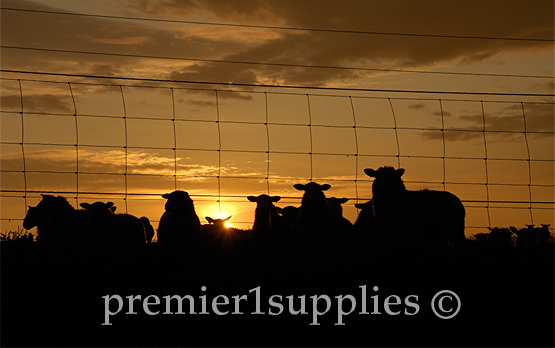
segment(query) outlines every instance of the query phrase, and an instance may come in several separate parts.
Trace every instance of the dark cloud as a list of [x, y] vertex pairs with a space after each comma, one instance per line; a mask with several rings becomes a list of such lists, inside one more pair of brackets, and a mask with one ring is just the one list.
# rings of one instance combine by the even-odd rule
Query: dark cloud
[[[439, 63], [470, 64], [509, 52], [533, 52], [552, 49], [553, 43], [494, 40], [471, 40], [274, 30], [173, 24], [154, 24], [147, 22], [2, 11], [2, 41], [4, 45], [14, 45], [144, 55], [331, 66], [363, 66], [385, 68], [401, 68], [424, 67]], [[212, 1], [142, 0], [115, 4], [115, 8], [130, 14], [158, 18], [170, 18], [234, 23], [382, 32], [530, 38], [553, 38], [553, 1], [535, 2], [535, 6], [515, 0], [485, 2], [476, 0], [452, 1], [431, 0], [423, 1], [339, 1], [323, 0], [318, 2], [285, 0], [277, 1]], [[360, 71], [285, 67], [238, 64], [202, 63], [117, 57], [20, 51], [4, 49], [2, 59], [3, 68], [13, 68], [71, 72], [134, 75], [149, 67], [152, 74], [158, 77], [197, 81], [300, 84], [318, 86], [339, 81], [350, 81], [371, 75]], [[58, 9], [27, 1], [4, 0], [3, 6], [52, 10]]]
[[[444, 116], [449, 117], [453, 115], [451, 113], [447, 111], [443, 111], [443, 117]], [[440, 116], [441, 118], [442, 114], [442, 113], [435, 111], [437, 112], [433, 112], [432, 115], [436, 116]]]
[[[68, 99], [66, 98], [50, 94], [34, 94], [32, 95], [25, 95], [23, 99], [23, 108], [24, 112], [49, 112], [72, 113], [74, 107], [62, 99]], [[3, 110], [8, 110], [21, 111], [21, 96], [12, 95], [10, 96], [2, 96], [0, 102], [2, 106]]]
[[[442, 1], [438, 0], [418, 1], [321, 1], [316, 2], [296, 1], [235, 1], [217, 2], [197, 1], [193, 2], [163, 1], [144, 1], [133, 8], [146, 7], [153, 11], [154, 4], [158, 4], [156, 14], [185, 13], [191, 15], [202, 12], [211, 14], [219, 21], [246, 24], [284, 25], [305, 28], [317, 28], [368, 31], [378, 31], [421, 34], [436, 33], [447, 35], [553, 38], [553, 2], [543, 0], [540, 6], [531, 6], [520, 1], [487, 2], [479, 1]], [[448, 61], [457, 61], [464, 64], [481, 61], [505, 51], [516, 50], [533, 50], [552, 47], [551, 43], [511, 41], [439, 39], [411, 37], [329, 33], [284, 31], [283, 36], [232, 55], [225, 55], [225, 59], [245, 59], [253, 61], [280, 62], [317, 65], [345, 65], [358, 63], [383, 64], [398, 67], [413, 67]], [[279, 73], [279, 69], [269, 69], [269, 78], [280, 78], [295, 82], [301, 81], [321, 83], [327, 78], [352, 78], [354, 73], [333, 71]]]
[[408, 106], [409, 109], [413, 109], [418, 110], [426, 108], [426, 106], [422, 103], [415, 103], [417, 104], [412, 104]]
[[[544, 133], [554, 132], [555, 122], [555, 117], [553, 105], [549, 104], [524, 104], [524, 113], [521, 105], [511, 105], [494, 114], [485, 114], [485, 127], [486, 131], [491, 131], [488, 136], [496, 136], [501, 138], [506, 141], [513, 141], [515, 136], [514, 133], [502, 133], [503, 131], [514, 132], [524, 132], [525, 128], [529, 137], [553, 137], [553, 134], [546, 134]], [[484, 118], [483, 114], [459, 115], [458, 120], [468, 123], [467, 127], [452, 128], [445, 132], [445, 140], [452, 141], [461, 141], [470, 140], [483, 137], [482, 133]], [[439, 131], [423, 131], [422, 136], [428, 140], [441, 140], [443, 136]], [[523, 120], [526, 115], [526, 124]]]

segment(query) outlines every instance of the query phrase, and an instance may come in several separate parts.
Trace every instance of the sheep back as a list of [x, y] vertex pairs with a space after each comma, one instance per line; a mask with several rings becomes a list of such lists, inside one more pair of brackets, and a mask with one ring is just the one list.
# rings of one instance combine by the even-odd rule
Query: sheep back
[[295, 189], [304, 191], [302, 203], [297, 215], [293, 228], [298, 243], [302, 246], [306, 246], [318, 249], [328, 249], [334, 245], [334, 236], [340, 228], [340, 220], [336, 213], [328, 202], [323, 191], [328, 190], [331, 186], [327, 184], [322, 185], [312, 182], [305, 185], [299, 184], [294, 185]]
[[185, 191], [178, 190], [161, 196], [167, 200], [165, 204], [165, 211], [160, 220], [157, 232], [158, 243], [161, 245], [173, 246], [174, 247], [187, 245], [191, 246], [197, 243], [200, 237], [202, 229], [200, 221], [194, 207], [193, 201]]
[[443, 243], [447, 241], [453, 244], [461, 244], [465, 239], [464, 231], [465, 209], [459, 198], [449, 192], [428, 190], [412, 191], [406, 189], [401, 178], [405, 171], [403, 168], [395, 169], [391, 167], [382, 167], [376, 171], [369, 168], [364, 170], [366, 174], [375, 178], [372, 186], [375, 217], [378, 228], [385, 234], [383, 238], [394, 243]]
[[256, 202], [255, 216], [252, 233], [253, 240], [260, 243], [275, 242], [283, 241], [284, 238], [287, 238], [292, 226], [289, 221], [279, 214], [278, 210], [274, 203], [279, 201], [282, 197], [278, 196], [271, 196], [263, 194], [256, 197], [254, 196], [248, 196], [247, 199], [252, 202]]

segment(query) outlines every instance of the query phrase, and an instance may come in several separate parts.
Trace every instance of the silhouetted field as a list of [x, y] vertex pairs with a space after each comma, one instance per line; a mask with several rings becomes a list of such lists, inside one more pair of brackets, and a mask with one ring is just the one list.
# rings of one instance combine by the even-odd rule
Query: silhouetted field
[[[492, 248], [469, 241], [461, 247], [429, 248], [375, 248], [364, 241], [324, 253], [308, 253], [288, 246], [255, 247], [247, 237], [200, 250], [163, 249], [155, 244], [129, 249], [72, 245], [44, 245], [27, 242], [1, 242], [2, 280], [2, 346], [554, 346], [554, 249], [552, 243], [525, 248]], [[452, 290], [461, 300], [461, 311], [453, 319], [439, 319], [431, 309], [432, 297], [441, 290]], [[184, 314], [167, 314], [163, 297], [168, 295], [192, 295], [195, 299], [195, 314], [189, 313], [188, 302], [184, 301]], [[123, 298], [123, 310], [109, 318], [111, 325], [101, 325], [105, 320], [105, 296], [116, 294]], [[338, 325], [338, 295], [352, 295], [356, 302], [356, 310], [340, 319], [346, 325]], [[313, 295], [327, 295], [331, 301], [330, 311], [316, 318], [319, 325], [313, 325]], [[219, 295], [226, 295], [230, 303], [219, 307], [227, 315], [217, 315], [212, 309], [212, 300]], [[149, 308], [158, 315], [146, 315], [142, 300], [149, 295], [156, 295], [162, 302]], [[383, 301], [390, 295], [399, 295], [400, 304], [388, 307], [398, 315], [386, 314]], [[290, 315], [287, 296], [292, 296], [294, 311], [301, 309], [300, 296], [305, 296], [306, 314]], [[268, 305], [271, 295], [282, 295], [283, 312], [277, 316], [278, 308]], [[141, 295], [141, 301], [135, 301], [134, 314], [128, 314], [128, 295]], [[368, 313], [374, 312], [375, 300], [380, 314], [361, 314], [364, 288]], [[239, 306], [240, 314], [233, 314], [235, 295], [247, 297]], [[206, 295], [208, 314], [200, 314], [202, 295]], [[418, 312], [405, 302], [409, 295], [419, 308]], [[316, 308], [323, 313], [326, 307], [323, 299]], [[350, 301], [344, 300], [343, 311], [350, 311]], [[117, 303], [114, 299], [110, 309], [115, 312]], [[257, 308], [256, 294], [260, 295], [260, 308]], [[453, 302], [446, 300], [444, 306], [448, 309]], [[252, 314], [258, 310], [266, 314]]]

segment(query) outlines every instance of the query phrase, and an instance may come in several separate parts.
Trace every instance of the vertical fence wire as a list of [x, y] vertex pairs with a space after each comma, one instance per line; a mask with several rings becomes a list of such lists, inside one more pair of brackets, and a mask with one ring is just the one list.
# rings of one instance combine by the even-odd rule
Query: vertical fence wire
[[128, 139], [127, 120], [127, 116], [125, 100], [122, 85], [119, 85], [122, 99], [123, 107], [124, 132], [125, 139], [124, 154], [125, 161], [124, 174], [124, 192], [125, 210], [128, 214], [128, 204], [127, 200], [128, 196], [128, 184], [127, 180], [128, 168]]
[[388, 98], [388, 99], [392, 113], [392, 115], [394, 123], [394, 128], [397, 146], [397, 152], [398, 168], [402, 167], [401, 166], [400, 161], [400, 150], [399, 139], [398, 134], [396, 117], [392, 103], [390, 98]]
[[20, 142], [21, 147], [23, 164], [24, 189], [24, 211], [27, 211], [28, 204], [27, 203], [27, 189], [26, 162], [24, 145], [25, 141], [24, 142], [25, 137], [24, 126], [24, 105], [22, 89], [21, 81], [19, 78], [18, 80], [20, 95], [20, 99], [21, 109], [20, 113], [21, 119], [21, 144]]
[[216, 106], [216, 111], [217, 121], [216, 119], [218, 134], [218, 173], [217, 177], [218, 197], [219, 216], [220, 220], [222, 218], [221, 199], [221, 179], [220, 181], [221, 173], [221, 152], [222, 148], [221, 137], [220, 120], [219, 105], [218, 91], [216, 88], [215, 92]]
[[490, 204], [489, 187], [488, 163], [487, 143], [486, 136], [486, 124], [484, 106], [483, 101], [480, 101], [481, 105], [482, 113], [483, 128], [482, 131], [484, 143], [484, 155], [485, 171], [486, 203], [486, 207], [488, 222], [488, 228], [491, 228], [491, 221], [489, 205]]
[[532, 181], [532, 176], [530, 151], [528, 139], [527, 134], [527, 124], [525, 111], [523, 102], [521, 102], [521, 106], [522, 110], [524, 126], [524, 135], [527, 152], [528, 174], [528, 183], [529, 203], [530, 201], [529, 206], [530, 220], [532, 225], [534, 224], [532, 208], [532, 191], [531, 187]]
[[359, 158], [358, 159], [359, 152], [359, 146], [358, 142], [357, 125], [356, 116], [353, 101], [351, 96], [349, 96], [353, 118], [353, 125], [355, 144], [355, 178], [354, 182], [355, 186], [355, 191], [356, 203], [360, 202], [359, 201], [358, 190], [358, 180]]
[[79, 140], [78, 131], [79, 133], [78, 124], [77, 111], [75, 99], [73, 91], [70, 82], [68, 82], [68, 85], [72, 100], [74, 108], [74, 112], [75, 130], [75, 137], [76, 141], [75, 145], [76, 155], [76, 196], [75, 198], [76, 202], [76, 206], [79, 207]]
[[176, 110], [175, 105], [174, 92], [173, 87], [170, 87], [172, 100], [172, 114], [173, 136], [173, 140], [174, 148], [173, 146], [174, 162], [174, 190], [177, 190], [177, 143], [175, 117], [176, 119]]
[[[74, 108], [73, 116], [75, 127], [75, 152], [76, 164], [75, 168], [76, 184], [75, 198], [78, 206], [80, 197], [87, 193], [80, 190], [79, 183], [83, 178], [80, 171], [85, 159], [78, 151], [87, 145], [81, 143], [79, 139], [79, 127], [80, 123], [86, 115], [79, 115], [77, 110], [75, 93], [73, 89], [75, 83], [67, 82]], [[28, 191], [27, 168], [32, 159], [31, 153], [25, 151], [25, 145], [34, 144], [25, 142], [26, 138], [30, 137], [29, 126], [25, 135], [25, 116], [24, 97], [22, 91], [22, 82], [18, 79], [19, 86], [21, 129], [21, 148], [23, 163], [24, 195], [26, 212], [29, 193], [34, 191]], [[490, 186], [499, 185], [489, 181], [489, 164], [497, 159], [488, 157], [487, 128], [484, 101], [480, 101], [483, 126], [481, 131], [483, 135], [484, 149], [485, 181], [486, 195], [485, 206], [487, 213], [488, 227], [491, 227]], [[535, 203], [532, 199], [532, 163], [528, 136], [527, 123], [529, 118], [526, 114], [524, 102], [520, 102], [522, 111], [524, 139], [527, 151], [528, 173], [528, 202], [524, 201], [519, 203], [527, 203], [530, 216], [530, 222], [534, 224], [533, 208]], [[217, 196], [221, 219], [222, 209], [221, 205], [222, 193], [221, 188], [222, 168], [222, 139], [221, 129], [220, 110], [218, 90], [216, 88], [215, 93], [218, 136], [218, 164], [217, 179], [218, 191]], [[125, 203], [125, 211], [128, 212], [128, 173], [129, 169], [128, 136], [126, 102], [122, 85], [119, 85], [123, 107], [123, 116], [125, 132], [125, 144], [124, 148], [125, 170], [123, 174], [125, 183], [124, 199]], [[270, 195], [270, 166], [271, 152], [268, 92], [264, 92], [265, 100], [265, 125], [267, 142], [266, 157], [267, 162], [266, 171], [266, 190]], [[359, 200], [358, 184], [359, 180], [358, 174], [359, 164], [359, 145], [357, 117], [352, 97], [348, 96], [350, 101], [353, 118], [353, 128], [355, 143], [355, 175], [354, 179], [356, 200]], [[173, 87], [170, 87], [172, 98], [172, 109], [174, 174], [174, 188], [177, 189], [177, 149], [176, 110], [175, 93]], [[446, 152], [445, 115], [442, 104], [443, 99], [437, 99], [439, 103], [441, 119], [441, 126], [443, 153], [442, 157], [443, 171], [442, 184], [445, 191], [446, 188]], [[313, 154], [314, 148], [312, 130], [311, 96], [306, 93], [308, 110], [308, 122], [310, 142], [310, 181], [314, 180]], [[395, 135], [397, 146], [397, 156], [398, 166], [401, 166], [400, 159], [401, 155], [397, 120], [391, 98], [387, 98], [389, 102], [393, 118]]]
[[446, 150], [445, 135], [444, 131], [445, 127], [444, 120], [444, 116], [441, 99], [439, 99], [440, 110], [442, 126], [441, 125], [442, 141], [443, 148], [442, 163], [442, 167], [443, 172], [442, 173], [442, 180], [443, 190], [446, 191], [446, 185], [445, 187], [446, 177], [446, 164], [445, 160], [446, 154]]
[[309, 129], [310, 145], [310, 154], [309, 152], [310, 160], [310, 182], [314, 181], [313, 180], [313, 146], [312, 127], [312, 123], [311, 110], [310, 99], [309, 94], [306, 94], [307, 98], [308, 112], [308, 121], [309, 119], [308, 125]]
[[265, 100], [265, 122], [264, 124], [266, 129], [267, 145], [267, 169], [266, 176], [267, 190], [267, 194], [270, 195], [270, 185], [269, 181], [270, 173], [270, 142], [269, 127], [268, 122], [269, 124], [268, 103], [267, 94], [268, 93], [264, 92]]

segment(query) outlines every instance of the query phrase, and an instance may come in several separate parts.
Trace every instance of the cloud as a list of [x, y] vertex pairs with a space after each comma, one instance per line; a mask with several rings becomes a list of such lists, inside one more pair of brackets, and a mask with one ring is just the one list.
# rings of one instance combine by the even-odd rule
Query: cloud
[[[360, 66], [384, 68], [400, 68], [427, 67], [436, 65], [471, 64], [502, 55], [520, 52], [549, 52], [554, 48], [551, 42], [451, 39], [276, 30], [114, 20], [101, 18], [58, 16], [35, 13], [2, 11], [2, 41], [4, 45], [14, 45], [143, 55], [330, 66]], [[143, 0], [122, 2], [112, 5], [115, 13], [152, 18], [167, 18], [260, 25], [351, 30], [357, 31], [478, 36], [541, 38], [553, 38], [553, 3], [545, 0], [540, 7], [514, 0], [500, 2], [427, 0], [423, 1], [339, 1], [324, 0], [316, 2], [286, 0], [234, 1], [217, 2], [209, 1]], [[219, 82], [304, 84], [310, 86], [320, 86], [335, 83], [353, 83], [374, 73], [349, 70], [281, 67], [257, 65], [212, 63], [197, 63], [136, 58], [32, 52], [5, 49], [3, 53], [3, 67], [7, 69], [14, 67], [53, 71], [95, 73], [99, 66], [112, 66], [115, 71], [124, 71], [129, 76], [142, 76], [147, 69], [152, 77]], [[23, 0], [4, 0], [4, 6], [50, 10], [61, 9]], [[19, 30], [23, 24], [27, 30]]]
[[131, 36], [133, 37], [119, 38], [96, 38], [90, 41], [92, 41], [92, 42], [112, 44], [115, 45], [139, 45], [144, 44], [151, 40], [152, 39], [146, 36]]
[[[485, 124], [486, 131], [494, 131], [488, 136], [495, 136], [504, 141], [515, 141], [515, 135], [511, 133], [497, 133], [498, 131], [523, 132], [525, 128], [523, 112], [521, 105], [510, 105], [493, 114], [486, 113], [485, 117], [486, 125]], [[533, 132], [554, 132], [555, 121], [553, 105], [549, 104], [524, 104], [524, 108], [526, 117], [526, 130], [528, 132], [528, 137], [553, 137], [553, 134], [542, 134]], [[465, 141], [483, 137], [482, 133], [484, 118], [482, 114], [459, 115], [457, 119], [468, 124], [466, 127], [460, 127], [448, 128], [453, 131], [447, 131], [444, 133], [446, 141]], [[439, 131], [425, 131], [421, 133], [424, 139], [431, 140], [441, 140], [443, 136]]]
[[[73, 106], [62, 99], [66, 99], [66, 98], [50, 94], [33, 94], [29, 95], [24, 95], [23, 100], [23, 107], [24, 112], [48, 112], [71, 113], [73, 112]], [[21, 96], [9, 95], [7, 96], [2, 96], [0, 102], [2, 105], [3, 110], [12, 110], [21, 111]]]
[[408, 106], [409, 109], [413, 109], [418, 110], [426, 108], [426, 106], [422, 103], [415, 103], [417, 104], [412, 104]]
[[[443, 116], [450, 117], [452, 114], [451, 113], [447, 111], [443, 111], [443, 115]], [[436, 116], [440, 116], [441, 118], [442, 114], [442, 113], [435, 111], [437, 112], [433, 112], [432, 115]]]
[[[145, 1], [127, 3], [130, 7], [159, 15], [182, 14], [192, 16], [207, 14], [219, 21], [229, 23], [276, 25], [306, 28], [340, 29], [366, 31], [379, 31], [399, 33], [440, 33], [446, 35], [484, 36], [505, 37], [553, 37], [552, 4], [546, 2], [541, 6], [530, 6], [519, 1], [490, 2], [468, 1], [451, 1], [447, 3], [440, 0], [379, 2], [373, 1], [320, 1], [316, 3], [297, 1], [258, 1], [254, 2], [234, 1], [227, 2], [187, 1]], [[234, 59], [249, 58], [256, 61], [322, 65], [345, 65], [364, 62], [368, 64], [384, 64], [399, 67], [423, 66], [446, 61], [457, 61], [463, 64], [471, 64], [507, 51], [547, 49], [552, 47], [552, 43], [539, 43], [512, 41], [441, 39], [395, 36], [363, 35], [352, 35], [314, 32], [282, 31], [283, 37], [270, 39], [258, 46], [246, 49], [237, 48], [239, 52], [223, 56], [224, 59]], [[321, 83], [334, 78], [342, 79], [356, 77], [354, 72], [320, 71], [308, 69], [259, 68], [254, 69], [262, 76], [289, 82]], [[238, 67], [234, 70], [247, 70], [253, 67]]]
[[555, 91], [555, 82], [553, 81], [547, 81], [549, 82], [537, 83], [533, 83], [528, 85], [529, 90], [534, 91], [539, 91], [543, 92], [552, 93], [552, 95]]

